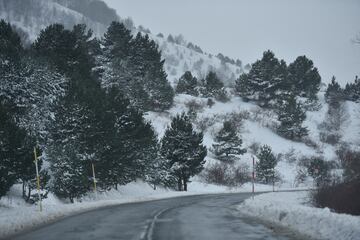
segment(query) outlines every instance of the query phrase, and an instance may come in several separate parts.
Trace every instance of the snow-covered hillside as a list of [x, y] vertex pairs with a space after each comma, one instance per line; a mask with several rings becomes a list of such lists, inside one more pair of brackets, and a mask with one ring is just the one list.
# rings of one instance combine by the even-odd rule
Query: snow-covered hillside
[[67, 28], [72, 28], [73, 25], [78, 24], [85, 24], [94, 31], [95, 35], [100, 37], [106, 30], [107, 27], [105, 23], [97, 21], [90, 16], [81, 13], [70, 8], [65, 5], [66, 1], [48, 0], [14, 0], [10, 1], [6, 0], [0, 0], [0, 18], [5, 20], [16, 26], [19, 30], [23, 32], [22, 36], [25, 41], [32, 42], [36, 39], [41, 30], [53, 23], [62, 23]]
[[7, 0], [0, 0], [0, 19], [4, 19], [16, 27], [21, 34], [24, 41], [28, 43], [33, 42], [37, 37], [41, 30], [51, 24], [60, 23], [69, 28], [76, 24], [86, 24], [88, 28], [92, 29], [96, 37], [101, 38], [109, 25], [111, 21], [122, 21], [135, 34], [140, 31], [149, 34], [150, 38], [154, 39], [159, 45], [165, 60], [165, 69], [168, 75], [168, 79], [174, 86], [179, 78], [184, 72], [189, 70], [200, 79], [204, 78], [208, 71], [215, 71], [222, 80], [229, 85], [233, 85], [235, 80], [243, 70], [240, 61], [235, 64], [235, 62], [226, 61], [224, 56], [222, 60], [220, 58], [207, 53], [202, 52], [201, 48], [185, 40], [181, 36], [181, 41], [170, 41], [160, 34], [156, 35], [145, 29], [141, 26], [135, 27], [131, 19], [123, 19], [116, 15], [115, 11], [107, 7], [103, 2], [95, 0], [16, 0], [9, 1]]
[[[247, 153], [241, 155], [239, 164], [246, 164], [251, 170], [252, 158], [255, 154], [253, 149], [262, 145], [269, 145], [280, 160], [276, 168], [280, 175], [281, 179], [277, 186], [288, 187], [306, 186], [313, 187], [312, 179], [302, 183], [297, 182], [296, 178], [299, 170], [299, 164], [303, 158], [308, 158], [314, 156], [320, 156], [329, 161], [336, 160], [336, 152], [339, 146], [334, 146], [320, 141], [320, 133], [319, 126], [325, 119], [328, 106], [324, 101], [323, 92], [319, 92], [319, 97], [321, 105], [319, 110], [307, 112], [307, 117], [304, 124], [309, 130], [309, 136], [306, 142], [297, 142], [286, 139], [280, 136], [275, 132], [274, 127], [277, 123], [277, 114], [270, 110], [266, 110], [250, 102], [244, 102], [240, 97], [232, 96], [230, 101], [225, 103], [216, 101], [212, 107], [208, 106], [206, 98], [195, 97], [184, 94], [180, 94], [175, 97], [175, 105], [168, 112], [162, 113], [148, 112], [146, 117], [153, 125], [160, 138], [162, 137], [173, 116], [183, 112], [188, 113], [190, 105], [196, 103], [198, 107], [194, 124], [199, 131], [204, 131], [204, 143], [210, 150], [214, 141], [214, 135], [219, 131], [222, 126], [222, 122], [241, 115], [242, 121], [241, 126], [238, 131], [243, 141], [243, 147], [247, 148]], [[360, 115], [360, 108], [358, 104], [349, 101], [345, 103], [347, 115], [347, 119], [342, 128], [342, 143], [347, 144], [355, 149], [359, 144], [358, 136], [360, 132], [360, 126], [357, 121]], [[211, 166], [212, 163], [218, 162], [209, 150], [208, 152], [206, 167]]]

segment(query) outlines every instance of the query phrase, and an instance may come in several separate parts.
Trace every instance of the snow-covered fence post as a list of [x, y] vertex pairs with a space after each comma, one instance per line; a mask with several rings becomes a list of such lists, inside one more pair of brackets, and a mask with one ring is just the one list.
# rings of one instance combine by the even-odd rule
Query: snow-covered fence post
[[37, 190], [39, 201], [39, 207], [41, 213], [42, 210], [42, 200], [40, 190], [40, 179], [38, 167], [38, 160], [36, 147], [34, 147], [34, 159], [36, 171], [36, 176]]

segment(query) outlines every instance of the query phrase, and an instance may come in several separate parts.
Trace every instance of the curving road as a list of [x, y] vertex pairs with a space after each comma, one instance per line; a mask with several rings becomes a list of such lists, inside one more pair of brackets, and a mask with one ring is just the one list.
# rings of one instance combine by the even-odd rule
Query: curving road
[[147, 202], [126, 204], [96, 210], [65, 218], [57, 222], [23, 234], [10, 238], [18, 240], [30, 240], [34, 239], [39, 240], [65, 240], [69, 239], [80, 240], [124, 239], [125, 240], [182, 240], [186, 239], [203, 240], [268, 239], [305, 239], [285, 229], [279, 229], [266, 226], [254, 220], [245, 218], [236, 211], [235, 206], [240, 203], [251, 195], [247, 193], [240, 193], [238, 194], [225, 194], [181, 197]]

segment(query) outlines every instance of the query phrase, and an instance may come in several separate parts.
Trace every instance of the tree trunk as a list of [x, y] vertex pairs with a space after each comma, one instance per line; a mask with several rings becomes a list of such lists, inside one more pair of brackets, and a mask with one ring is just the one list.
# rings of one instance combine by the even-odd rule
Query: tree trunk
[[187, 180], [185, 178], [183, 183], [184, 185], [184, 191], [187, 191]]
[[178, 191], [182, 191], [182, 179], [180, 178], [178, 178]]

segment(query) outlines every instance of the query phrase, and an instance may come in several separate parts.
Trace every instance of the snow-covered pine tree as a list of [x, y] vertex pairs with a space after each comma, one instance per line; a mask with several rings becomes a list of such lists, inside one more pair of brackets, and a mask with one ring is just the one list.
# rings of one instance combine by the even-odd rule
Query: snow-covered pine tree
[[248, 79], [248, 74], [244, 73], [239, 76], [240, 77], [236, 80], [235, 85], [235, 90], [239, 96], [243, 98], [244, 101], [248, 101], [252, 94], [252, 93]]
[[90, 114], [88, 108], [77, 103], [72, 103], [68, 102], [64, 99], [61, 105], [59, 105], [55, 114], [55, 121], [52, 126], [51, 131], [51, 142], [47, 149], [47, 155], [50, 162], [50, 168], [52, 173], [51, 184], [51, 188], [54, 193], [60, 197], [69, 198], [72, 203], [75, 198], [79, 198], [84, 195], [89, 188], [89, 178], [91, 175], [86, 171], [88, 166], [90, 168], [91, 159], [88, 159], [89, 153], [87, 150], [88, 139], [86, 138], [91, 126], [88, 121]]
[[200, 172], [203, 168], [205, 161], [204, 159], [207, 153], [206, 147], [202, 143], [203, 139], [203, 135], [194, 131], [192, 125], [188, 116], [183, 113], [182, 115], [178, 115], [172, 119], [171, 125], [167, 129], [164, 136], [161, 141], [161, 152], [164, 158], [166, 158], [169, 162], [169, 167], [173, 173], [177, 180], [178, 188], [179, 191], [187, 191], [187, 184], [190, 177]]
[[293, 63], [289, 64], [288, 68], [289, 76], [289, 83], [291, 83], [291, 88], [294, 95], [308, 98], [311, 100], [317, 100], [317, 94], [320, 88], [321, 78], [316, 67], [314, 67], [313, 62], [305, 56], [299, 56]]
[[328, 109], [324, 120], [318, 127], [320, 131], [320, 140], [327, 143], [332, 144], [337, 144], [340, 140], [342, 136], [342, 129], [343, 123], [348, 119], [348, 115], [345, 103], [344, 105], [345, 98], [343, 89], [340, 86], [336, 81], [335, 77], [333, 77], [331, 83], [329, 84], [325, 94], [325, 99], [328, 104]]
[[260, 106], [267, 106], [271, 100], [276, 100], [277, 95], [284, 87], [284, 83], [288, 80], [286, 79], [287, 73], [286, 63], [284, 61], [280, 61], [275, 57], [274, 53], [269, 50], [263, 53], [262, 59], [255, 62], [251, 67], [249, 73], [241, 75], [239, 79], [236, 82], [236, 89], [239, 95], [248, 100], [252, 100], [258, 102]]
[[333, 76], [330, 85], [329, 83], [325, 93], [325, 99], [327, 103], [333, 106], [340, 103], [343, 99], [343, 90], [340, 86], [336, 80], [337, 79]]
[[278, 104], [282, 107], [278, 110], [278, 119], [280, 123], [279, 128], [278, 126], [277, 132], [281, 135], [289, 139], [294, 140], [299, 140], [308, 134], [307, 128], [302, 126], [303, 121], [306, 119], [306, 112], [302, 109], [302, 105], [296, 101], [295, 96], [291, 95], [284, 100], [285, 101]]
[[29, 172], [30, 167], [33, 167], [32, 154], [33, 153], [32, 148], [34, 142], [32, 138], [28, 136], [25, 130], [18, 127], [14, 121], [11, 112], [8, 107], [0, 100], [0, 197], [4, 195], [17, 180], [21, 179], [23, 182], [34, 176]]
[[257, 154], [258, 161], [256, 164], [256, 180], [261, 183], [267, 184], [272, 183], [275, 181], [276, 177], [275, 166], [276, 168], [277, 162], [276, 158], [274, 155], [270, 146], [266, 145], [265, 145], [261, 147], [261, 148], [258, 155]]
[[131, 35], [131, 31], [126, 28], [123, 23], [117, 22], [112, 22], [108, 28], [100, 44], [103, 46], [101, 53], [96, 57], [98, 68], [97, 66], [97, 70], [100, 71], [101, 81], [102, 86], [106, 89], [110, 87], [115, 86], [122, 90], [123, 94], [127, 94], [127, 90], [129, 87], [129, 79], [131, 75], [129, 71], [129, 64], [130, 52], [132, 41], [133, 36]]
[[213, 144], [213, 148], [212, 151], [219, 160], [226, 162], [231, 163], [238, 159], [235, 155], [241, 155], [245, 153], [246, 149], [241, 149], [242, 141], [240, 138], [237, 134], [237, 130], [235, 126], [229, 121], [225, 121], [222, 128], [217, 134], [215, 137], [215, 144]]
[[73, 141], [66, 144], [58, 145], [54, 145], [50, 151], [51, 155], [55, 157], [50, 168], [52, 173], [51, 190], [59, 197], [63, 198], [67, 198], [73, 203], [75, 199], [80, 198], [89, 190], [90, 184], [89, 180], [90, 176], [87, 175], [86, 166], [86, 160], [84, 160], [78, 150], [79, 150], [78, 143]]
[[356, 75], [354, 83], [347, 83], [344, 90], [344, 95], [346, 100], [352, 101], [356, 102], [359, 101], [360, 97], [360, 80], [358, 79], [358, 75], [357, 77]]
[[176, 93], [183, 93], [188, 94], [194, 96], [198, 96], [199, 92], [198, 94], [197, 86], [198, 84], [197, 82], [197, 78], [193, 76], [191, 72], [190, 71], [186, 71], [180, 78], [176, 87]]

